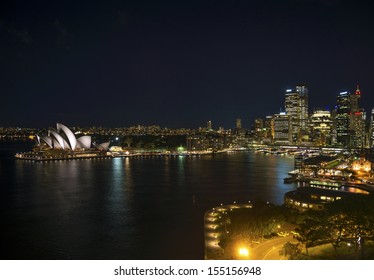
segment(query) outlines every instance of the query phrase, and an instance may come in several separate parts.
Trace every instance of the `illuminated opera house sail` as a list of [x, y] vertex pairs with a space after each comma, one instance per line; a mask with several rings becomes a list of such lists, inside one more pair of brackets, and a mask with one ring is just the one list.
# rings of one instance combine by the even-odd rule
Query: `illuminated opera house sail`
[[64, 159], [87, 158], [105, 157], [110, 144], [109, 142], [102, 143], [100, 144], [92, 142], [92, 138], [88, 135], [84, 135], [77, 138], [75, 134], [66, 126], [57, 122], [56, 129], [52, 128], [49, 129], [47, 135], [36, 135], [36, 146], [32, 152], [22, 153], [17, 153], [15, 158], [31, 160], [57, 160]]
[[92, 143], [91, 136], [86, 135], [76, 138], [75, 134], [66, 126], [58, 122], [55, 129], [49, 129], [48, 135], [42, 136], [37, 135], [36, 138], [39, 146], [46, 145], [52, 149], [57, 149], [68, 150], [72, 151], [90, 149], [92, 145], [100, 150], [107, 150], [109, 146], [109, 142], [104, 143], [100, 144]]

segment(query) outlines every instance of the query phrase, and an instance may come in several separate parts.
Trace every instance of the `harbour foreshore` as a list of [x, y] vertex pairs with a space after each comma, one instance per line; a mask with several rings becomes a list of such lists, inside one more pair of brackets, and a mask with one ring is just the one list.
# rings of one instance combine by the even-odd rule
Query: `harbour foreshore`
[[137, 152], [133, 153], [119, 152], [102, 152], [92, 151], [77, 153], [67, 153], [56, 155], [46, 155], [42, 153], [38, 152], [33, 152], [17, 153], [15, 156], [16, 159], [34, 161], [53, 161], [66, 160], [89, 159], [117, 158], [122, 157], [122, 158], [145, 157], [164, 157], [195, 156], [210, 155], [224, 153], [229, 152], [229, 150], [224, 150], [220, 151], [205, 151], [183, 152]]

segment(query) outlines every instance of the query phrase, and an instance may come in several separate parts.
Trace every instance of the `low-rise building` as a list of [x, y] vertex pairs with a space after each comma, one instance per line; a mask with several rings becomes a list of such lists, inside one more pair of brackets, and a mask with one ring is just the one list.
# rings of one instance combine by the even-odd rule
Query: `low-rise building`
[[302, 212], [309, 210], [323, 210], [326, 204], [342, 199], [352, 195], [366, 195], [370, 193], [366, 191], [358, 189], [353, 186], [347, 187], [338, 187], [335, 183], [330, 186], [318, 184], [316, 184], [312, 187], [301, 187], [296, 190], [292, 191], [286, 193], [284, 197], [284, 203], [286, 207], [292, 208]]

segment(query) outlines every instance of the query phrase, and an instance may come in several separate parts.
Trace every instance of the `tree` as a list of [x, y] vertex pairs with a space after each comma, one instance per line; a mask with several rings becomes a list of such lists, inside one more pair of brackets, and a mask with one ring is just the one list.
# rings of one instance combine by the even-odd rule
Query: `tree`
[[325, 230], [321, 225], [320, 221], [316, 219], [312, 219], [308, 218], [301, 223], [299, 225], [295, 230], [297, 233], [296, 239], [303, 243], [305, 247], [305, 251], [308, 256], [308, 248], [314, 246], [316, 243], [321, 241], [325, 239], [326, 234]]
[[283, 247], [281, 251], [280, 250], [280, 255], [287, 257], [288, 255], [288, 259], [291, 260], [296, 260], [301, 258], [302, 251], [299, 245], [300, 244], [290, 243], [292, 242], [287, 242]]
[[366, 196], [356, 195], [333, 203], [327, 207], [328, 216], [327, 229], [329, 232], [330, 241], [335, 250], [340, 244], [340, 242], [353, 242], [355, 245], [355, 251], [359, 258], [363, 258], [364, 254], [364, 241], [366, 238], [374, 236], [374, 198], [371, 194]]
[[132, 141], [133, 143], [132, 138], [128, 137], [126, 137], [124, 141], [124, 142], [127, 146], [127, 148], [130, 148]]
[[335, 213], [337, 214], [330, 215], [328, 216], [327, 221], [325, 228], [326, 229], [328, 238], [334, 249], [336, 254], [337, 249], [340, 245], [341, 242], [343, 238], [349, 238], [349, 227], [348, 225], [352, 223], [349, 219], [349, 217], [344, 213]]

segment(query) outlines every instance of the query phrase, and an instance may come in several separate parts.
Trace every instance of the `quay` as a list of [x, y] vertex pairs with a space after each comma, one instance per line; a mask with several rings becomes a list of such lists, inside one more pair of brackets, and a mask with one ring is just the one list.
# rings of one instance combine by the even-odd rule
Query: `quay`
[[89, 159], [100, 159], [123, 158], [150, 157], [186, 157], [207, 155], [211, 155], [228, 152], [226, 151], [220, 151], [216, 152], [208, 151], [202, 151], [200, 152], [188, 152], [172, 153], [168, 152], [156, 153], [152, 152], [130, 153], [120, 153], [116, 152], [94, 153], [74, 153], [54, 155], [47, 155], [40, 153], [29, 152], [23, 153], [17, 153], [15, 156], [16, 159], [22, 160], [43, 162], [48, 161], [74, 160]]

